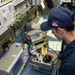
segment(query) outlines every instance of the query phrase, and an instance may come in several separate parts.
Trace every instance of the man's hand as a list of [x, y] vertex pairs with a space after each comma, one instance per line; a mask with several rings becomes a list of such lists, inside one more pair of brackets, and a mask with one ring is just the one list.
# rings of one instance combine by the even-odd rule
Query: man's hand
[[48, 53], [44, 56], [52, 56], [52, 60], [50, 61], [52, 62], [58, 58], [59, 57], [55, 54], [53, 54], [49, 52], [50, 53]]

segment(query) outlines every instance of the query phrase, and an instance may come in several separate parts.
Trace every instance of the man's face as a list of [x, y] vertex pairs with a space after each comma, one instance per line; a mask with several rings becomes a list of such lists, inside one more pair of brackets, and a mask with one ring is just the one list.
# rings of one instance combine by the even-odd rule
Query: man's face
[[63, 36], [62, 32], [58, 29], [53, 28], [52, 31], [52, 32], [58, 40], [63, 40]]

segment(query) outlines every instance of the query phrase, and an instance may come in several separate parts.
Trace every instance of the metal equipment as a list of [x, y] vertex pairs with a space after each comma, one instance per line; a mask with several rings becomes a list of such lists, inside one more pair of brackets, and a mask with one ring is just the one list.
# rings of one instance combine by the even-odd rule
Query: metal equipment
[[43, 59], [44, 55], [38, 54], [36, 57], [32, 58], [31, 63], [30, 63], [34, 69], [42, 72], [50, 74], [50, 73], [52, 69], [52, 63], [47, 63], [43, 62]]
[[26, 35], [25, 33], [25, 38], [26, 42], [30, 44], [31, 45], [35, 45], [36, 47], [36, 49], [38, 49], [42, 47], [44, 45], [48, 47], [48, 44], [46, 32], [44, 32], [40, 30], [33, 30], [29, 31]]
[[[26, 37], [24, 37], [29, 39], [26, 41], [30, 41], [27, 43], [30, 43], [31, 50], [32, 54], [36, 57], [33, 57], [30, 64], [31, 64], [34, 69], [42, 72], [49, 73], [50, 73], [50, 72], [52, 68], [52, 67], [51, 63], [47, 63], [43, 62], [43, 57], [46, 52], [47, 54], [48, 48], [48, 42], [46, 32], [44, 32], [40, 30], [32, 30], [28, 32]], [[40, 51], [41, 52], [38, 51], [39, 49]]]
[[[12, 46], [10, 48], [0, 60], [0, 74], [3, 75], [20, 75], [20, 74], [24, 67], [28, 59], [28, 54], [26, 50], [23, 50], [22, 45], [22, 43], [16, 43], [12, 44]], [[24, 51], [25, 51], [25, 52], [24, 53]]]

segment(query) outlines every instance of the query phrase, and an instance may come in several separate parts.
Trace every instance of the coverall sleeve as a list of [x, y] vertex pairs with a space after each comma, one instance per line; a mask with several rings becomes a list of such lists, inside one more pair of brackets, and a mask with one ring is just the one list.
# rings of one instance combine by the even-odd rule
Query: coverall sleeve
[[59, 75], [75, 75], [75, 71], [72, 65], [70, 64], [65, 64], [61, 66], [59, 70]]

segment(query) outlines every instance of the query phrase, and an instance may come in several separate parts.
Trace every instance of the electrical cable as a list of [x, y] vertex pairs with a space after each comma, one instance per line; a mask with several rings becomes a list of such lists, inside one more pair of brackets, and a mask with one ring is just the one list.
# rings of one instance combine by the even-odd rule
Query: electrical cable
[[[19, 29], [15, 26], [9, 26], [14, 29], [13, 32], [14, 30], [14, 34], [17, 39], [18, 37], [15, 32], [15, 29], [18, 30], [18, 31], [21, 36], [21, 33]], [[21, 40], [21, 39], [20, 38], [20, 40]]]
[[[24, 36], [25, 35], [30, 31], [26, 31], [28, 32], [23, 34], [23, 29], [21, 25], [21, 23], [22, 23], [20, 19], [19, 19], [17, 20], [16, 20], [18, 24], [21, 31], [20, 34], [22, 38], [24, 44], [25, 43]], [[28, 22], [26, 19], [26, 25], [29, 21], [33, 20], [31, 18]], [[25, 15], [19, 13], [18, 15], [20, 15], [25, 16]], [[27, 16], [26, 17], [27, 19]]]
[[22, 28], [20, 24], [20, 22], [18, 22], [18, 24], [21, 30], [20, 34], [22, 38], [23, 43], [25, 43], [24, 40], [24, 38], [22, 34]]
[[[21, 30], [20, 34], [22, 38], [23, 43], [25, 43], [23, 34], [22, 33], [21, 21], [19, 18], [18, 20], [16, 20]], [[24, 15], [20, 13], [17, 15], [20, 15], [24, 17], [26, 15]], [[27, 17], [26, 16], [26, 18], [27, 18]]]
[[[14, 36], [17, 38], [18, 37], [15, 32], [16, 30], [20, 30], [15, 26], [9, 26], [13, 29], [14, 33]], [[20, 32], [19, 31], [19, 33], [20, 33]]]

